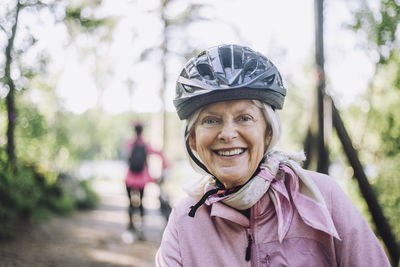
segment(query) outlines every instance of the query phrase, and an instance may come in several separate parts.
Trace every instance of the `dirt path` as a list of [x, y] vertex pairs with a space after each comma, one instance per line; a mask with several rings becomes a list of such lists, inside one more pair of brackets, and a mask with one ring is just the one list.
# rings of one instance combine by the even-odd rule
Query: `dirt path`
[[[160, 242], [163, 229], [165, 225], [165, 219], [161, 217], [156, 209], [147, 209], [142, 228], [144, 236], [144, 241], [134, 240], [131, 232], [126, 231], [128, 216], [126, 211], [127, 201], [124, 188], [119, 181], [98, 181], [94, 184], [94, 188], [101, 196], [101, 205], [95, 210], [87, 212], [78, 212], [70, 217], [56, 217], [47, 222], [27, 228], [21, 230], [16, 239], [5, 243], [0, 243], [0, 267], [38, 266], [42, 267], [53, 266], [137, 266], [139, 267], [154, 266], [154, 257]], [[149, 203], [154, 202], [150, 195], [157, 191], [153, 189], [146, 191]]]

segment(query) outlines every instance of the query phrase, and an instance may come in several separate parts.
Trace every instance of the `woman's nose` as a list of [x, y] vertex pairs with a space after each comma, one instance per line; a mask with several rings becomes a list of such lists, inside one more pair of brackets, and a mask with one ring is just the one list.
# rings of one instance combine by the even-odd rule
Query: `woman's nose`
[[232, 122], [224, 122], [222, 125], [221, 129], [218, 136], [219, 139], [225, 141], [229, 141], [237, 137], [238, 135], [237, 129], [235, 124]]

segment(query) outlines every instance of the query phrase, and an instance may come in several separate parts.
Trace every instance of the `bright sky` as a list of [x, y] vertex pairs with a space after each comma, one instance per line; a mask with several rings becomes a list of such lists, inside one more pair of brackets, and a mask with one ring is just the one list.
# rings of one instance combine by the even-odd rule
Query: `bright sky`
[[[158, 92], [161, 81], [161, 74], [159, 68], [159, 55], [155, 54], [147, 61], [139, 63], [139, 52], [160, 41], [160, 21], [154, 14], [144, 12], [158, 6], [159, 0], [142, 0], [134, 2], [125, 0], [109, 0], [104, 2], [100, 13], [105, 14], [116, 15], [121, 18], [113, 33], [113, 42], [109, 48], [100, 49], [100, 59], [83, 58], [74, 47], [66, 50], [60, 56], [60, 62], [66, 66], [58, 82], [57, 89], [59, 96], [63, 97], [65, 106], [69, 109], [78, 113], [83, 112], [100, 101], [105, 110], [114, 113], [130, 110], [141, 112], [157, 112], [160, 107]], [[197, 23], [185, 29], [188, 39], [170, 42], [177, 51], [183, 42], [189, 42], [199, 50], [222, 43], [237, 43], [247, 45], [269, 57], [279, 68], [284, 79], [290, 76], [292, 81], [299, 85], [310, 84], [304, 80], [304, 67], [314, 63], [314, 0], [297, 1], [293, 0], [242, 0], [207, 0], [200, 3], [211, 2], [215, 7], [207, 8], [203, 15], [217, 20], [211, 22]], [[328, 81], [327, 89], [344, 104], [354, 102], [359, 94], [364, 91], [374, 69], [374, 65], [370, 58], [357, 46], [356, 34], [350, 30], [344, 29], [342, 25], [349, 22], [351, 17], [344, 0], [325, 1], [325, 48], [326, 70]], [[183, 63], [173, 58], [168, 58], [167, 110], [173, 110], [172, 102], [175, 88], [174, 83]], [[93, 74], [96, 68], [109, 73], [96, 84]], [[171, 12], [182, 9], [183, 0], [177, 0], [175, 5], [171, 8]], [[234, 30], [230, 25], [234, 25], [238, 30]], [[99, 89], [103, 92], [99, 96]]]

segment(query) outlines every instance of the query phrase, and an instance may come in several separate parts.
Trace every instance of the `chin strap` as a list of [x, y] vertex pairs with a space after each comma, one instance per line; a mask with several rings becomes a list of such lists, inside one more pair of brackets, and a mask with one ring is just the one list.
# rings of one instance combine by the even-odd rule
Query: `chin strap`
[[212, 189], [206, 192], [198, 202], [194, 205], [190, 207], [190, 211], [188, 215], [191, 217], [194, 217], [197, 210], [203, 203], [204, 205], [205, 200], [211, 195], [216, 194], [220, 189], [218, 188], [214, 188], [216, 189]]
[[190, 211], [188, 215], [191, 217], [194, 217], [197, 210], [201, 205], [203, 205], [208, 198], [213, 195], [216, 194], [219, 198], [227, 196], [237, 192], [241, 189], [254, 177], [258, 174], [260, 170], [258, 168], [257, 170], [253, 175], [245, 184], [233, 187], [233, 188], [226, 189], [222, 183], [219, 180], [214, 177], [215, 182], [217, 187], [210, 190], [206, 192], [198, 202], [194, 205], [190, 207]]
[[212, 189], [206, 192], [198, 202], [194, 205], [190, 207], [190, 211], [188, 215], [191, 217], [194, 217], [197, 210], [200, 206], [204, 204], [208, 197], [215, 194], [219, 197], [224, 197], [226, 196], [234, 193], [241, 189], [244, 185], [241, 185], [228, 189], [223, 188], [219, 187]]
[[186, 140], [185, 144], [186, 146], [187, 151], [192, 160], [202, 169], [209, 174], [212, 175], [205, 165], [194, 155], [191, 149], [189, 144], [189, 140]]

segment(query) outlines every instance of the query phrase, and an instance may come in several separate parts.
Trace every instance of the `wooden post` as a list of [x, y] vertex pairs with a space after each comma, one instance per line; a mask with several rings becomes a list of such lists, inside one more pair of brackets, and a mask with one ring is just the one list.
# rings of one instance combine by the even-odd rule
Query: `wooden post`
[[324, 52], [323, 29], [323, 0], [315, 0], [315, 47], [317, 75], [317, 101], [318, 123], [318, 137], [317, 170], [319, 172], [327, 174], [329, 166], [329, 155], [328, 150], [326, 146], [326, 141], [324, 129], [325, 128], [324, 111], [324, 102], [325, 82], [324, 59]]

